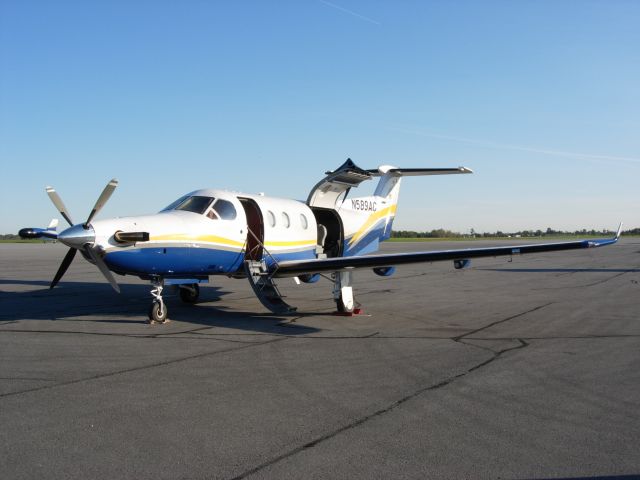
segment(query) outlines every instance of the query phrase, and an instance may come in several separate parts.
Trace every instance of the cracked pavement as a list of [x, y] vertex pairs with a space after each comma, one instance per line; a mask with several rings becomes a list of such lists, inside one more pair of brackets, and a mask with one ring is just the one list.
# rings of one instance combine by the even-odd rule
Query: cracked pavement
[[[640, 475], [640, 419], [640, 239], [624, 239], [616, 246], [592, 250], [473, 261], [473, 268], [457, 272], [449, 262], [401, 267], [392, 278], [381, 278], [366, 270], [355, 273], [355, 292], [367, 315], [352, 317], [332, 317], [331, 286], [325, 279], [312, 286], [279, 281], [288, 302], [298, 307], [298, 316], [278, 317], [265, 312], [245, 281], [214, 277], [198, 305], [182, 305], [177, 297], [168, 297], [170, 324], [152, 326], [145, 324], [150, 287], [135, 278], [119, 277], [123, 295], [114, 294], [91, 264], [75, 261], [58, 288], [49, 292], [47, 285], [66, 249], [52, 244], [0, 245], [0, 470], [5, 478], [526, 478], [551, 478]], [[386, 252], [465, 247], [455, 244], [384, 244]]]

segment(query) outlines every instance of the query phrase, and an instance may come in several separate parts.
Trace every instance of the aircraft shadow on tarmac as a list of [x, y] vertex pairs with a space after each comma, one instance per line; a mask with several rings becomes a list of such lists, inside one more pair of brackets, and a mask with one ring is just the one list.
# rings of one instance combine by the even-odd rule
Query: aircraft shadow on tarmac
[[[97, 282], [62, 282], [53, 290], [48, 289], [50, 282], [0, 279], [0, 285], [28, 285], [45, 288], [23, 292], [0, 292], [3, 308], [0, 312], [0, 323], [28, 320], [73, 320], [96, 323], [121, 324], [147, 324], [147, 308], [151, 302], [148, 285], [121, 284], [121, 295], [111, 291], [110, 286]], [[174, 321], [203, 326], [226, 328], [236, 330], [282, 335], [302, 335], [319, 332], [319, 329], [290, 322], [294, 318], [328, 314], [321, 312], [314, 313], [306, 312], [289, 316], [279, 316], [266, 312], [260, 314], [261, 305], [256, 304], [256, 311], [251, 312], [235, 310], [231, 307], [211, 305], [231, 293], [213, 285], [201, 288], [200, 301], [196, 304], [184, 304], [168, 286], [165, 290], [165, 301], [169, 309], [169, 318]], [[257, 303], [250, 297], [252, 304]]]

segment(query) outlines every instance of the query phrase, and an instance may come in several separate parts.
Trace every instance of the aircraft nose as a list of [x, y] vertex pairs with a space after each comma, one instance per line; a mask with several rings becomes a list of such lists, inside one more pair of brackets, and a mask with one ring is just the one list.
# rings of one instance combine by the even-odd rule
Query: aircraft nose
[[70, 247], [77, 249], [81, 249], [86, 243], [95, 243], [95, 232], [92, 226], [88, 225], [86, 228], [81, 223], [65, 230], [58, 235], [58, 240]]

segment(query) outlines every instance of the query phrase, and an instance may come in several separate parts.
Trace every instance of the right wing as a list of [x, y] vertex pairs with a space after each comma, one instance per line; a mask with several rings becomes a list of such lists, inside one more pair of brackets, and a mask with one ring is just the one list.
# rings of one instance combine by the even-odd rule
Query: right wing
[[586, 240], [511, 246], [476, 248], [405, 253], [369, 255], [281, 262], [273, 266], [270, 273], [275, 277], [291, 277], [306, 274], [343, 271], [359, 268], [370, 268], [394, 266], [405, 264], [451, 260], [459, 260], [484, 257], [509, 256], [521, 254], [538, 253], [599, 247], [616, 243], [620, 236], [622, 225], [621, 223], [615, 237], [608, 239]]

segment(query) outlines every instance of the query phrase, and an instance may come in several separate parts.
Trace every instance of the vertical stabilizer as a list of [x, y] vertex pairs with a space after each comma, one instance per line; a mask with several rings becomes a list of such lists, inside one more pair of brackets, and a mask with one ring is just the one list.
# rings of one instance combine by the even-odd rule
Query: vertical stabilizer
[[366, 170], [372, 177], [379, 176], [379, 181], [373, 196], [346, 199], [338, 209], [344, 225], [345, 235], [345, 241], [344, 256], [373, 252], [377, 250], [380, 242], [390, 238], [396, 212], [402, 178], [406, 176], [413, 176], [473, 173], [470, 169], [464, 167], [452, 168], [419, 168], [403, 169], [388, 165], [382, 165], [376, 170]]

